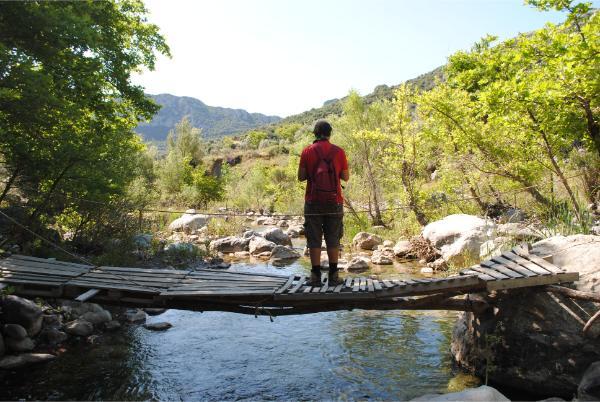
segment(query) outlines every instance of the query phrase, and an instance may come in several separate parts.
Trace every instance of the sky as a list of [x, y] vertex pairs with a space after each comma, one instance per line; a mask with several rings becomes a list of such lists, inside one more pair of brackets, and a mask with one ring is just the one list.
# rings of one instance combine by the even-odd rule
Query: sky
[[517, 0], [160, 0], [146, 0], [150, 22], [157, 24], [171, 49], [172, 58], [159, 56], [155, 71], [145, 71], [133, 77], [134, 82], [145, 87], [149, 94], [167, 93], [197, 98], [209, 105], [236, 108], [283, 117], [321, 106], [325, 100], [343, 97], [352, 89], [367, 95], [379, 84], [395, 85], [445, 64], [447, 57], [458, 50], [469, 49], [473, 43], [489, 33], [504, 39], [543, 27], [546, 22], [562, 22], [566, 15], [556, 12], [541, 12]]

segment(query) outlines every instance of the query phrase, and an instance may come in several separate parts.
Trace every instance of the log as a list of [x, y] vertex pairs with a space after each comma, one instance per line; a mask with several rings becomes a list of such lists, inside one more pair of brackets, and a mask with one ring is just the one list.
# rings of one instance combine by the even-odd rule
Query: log
[[572, 289], [562, 286], [556, 285], [548, 285], [541, 290], [548, 292], [561, 294], [567, 297], [575, 299], [593, 302], [600, 303], [600, 294], [590, 292], [586, 292]]

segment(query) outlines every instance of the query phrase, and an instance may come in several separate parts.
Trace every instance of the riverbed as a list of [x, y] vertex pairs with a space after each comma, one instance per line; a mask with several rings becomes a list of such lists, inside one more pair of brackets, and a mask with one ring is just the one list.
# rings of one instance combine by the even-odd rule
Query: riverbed
[[[446, 392], [448, 382], [453, 376], [449, 347], [452, 327], [457, 315], [453, 312], [372, 311], [344, 311], [275, 318], [273, 322], [267, 316], [252, 316], [220, 312], [204, 313], [170, 310], [160, 316], [149, 317], [149, 322], [169, 321], [174, 327], [165, 332], [152, 332], [140, 326], [130, 326], [113, 334], [105, 333], [91, 343], [82, 340], [79, 344], [68, 345], [64, 353], [53, 362], [24, 371], [0, 374], [0, 399], [19, 399], [84, 400], [95, 399], [128, 400], [151, 399], [167, 400], [348, 399], [406, 400], [426, 393]], [[308, 272], [309, 268], [305, 258], [284, 267], [275, 267], [267, 263], [236, 263], [229, 269], [235, 271], [278, 273], [283, 274]], [[381, 275], [401, 277], [409, 274], [397, 271]]]

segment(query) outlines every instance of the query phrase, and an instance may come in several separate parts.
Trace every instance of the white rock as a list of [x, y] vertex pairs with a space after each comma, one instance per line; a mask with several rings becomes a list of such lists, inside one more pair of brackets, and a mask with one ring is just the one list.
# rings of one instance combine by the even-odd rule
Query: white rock
[[513, 239], [520, 241], [534, 239], [541, 239], [546, 236], [544, 236], [544, 231], [541, 229], [535, 229], [534, 227], [514, 222], [516, 223], [510, 223], [500, 224], [496, 226], [496, 233], [498, 236], [515, 238]]
[[65, 328], [65, 332], [72, 335], [79, 336], [83, 336], [83, 337], [91, 335], [93, 332], [93, 325], [89, 322], [85, 320], [79, 318], [75, 320], [66, 324]]
[[244, 238], [232, 236], [226, 237], [211, 241], [209, 245], [209, 249], [214, 252], [231, 253], [248, 250], [248, 246], [250, 242], [250, 238]]
[[386, 240], [383, 242], [383, 246], [387, 248], [392, 248], [394, 247], [394, 243], [390, 240]]
[[475, 216], [463, 214], [456, 214], [448, 216], [441, 220], [428, 224], [423, 230], [422, 236], [436, 247], [440, 249], [442, 257], [448, 262], [459, 264], [464, 262], [465, 257], [478, 259], [481, 245], [485, 242], [493, 237], [494, 229], [494, 223]]
[[265, 252], [270, 252], [276, 245], [275, 243], [266, 239], [262, 237], [255, 236], [250, 240], [249, 245], [249, 250], [250, 254], [254, 255], [259, 254]]
[[553, 263], [569, 272], [579, 272], [581, 278], [576, 284], [578, 290], [593, 292], [600, 292], [600, 236], [590, 235], [573, 235], [571, 236], [557, 236], [543, 240], [534, 244], [532, 252], [533, 253], [543, 257], [551, 255]]
[[300, 258], [300, 254], [288, 246], [277, 245], [272, 249], [270, 258], [275, 262], [279, 262], [289, 260]]
[[393, 252], [384, 249], [382, 250], [378, 250], [374, 251], [371, 258], [371, 262], [376, 265], [392, 265], [393, 263], [392, 256], [393, 258]]
[[345, 269], [349, 272], [361, 272], [365, 271], [369, 269], [369, 264], [367, 259], [363, 257], [353, 257], [347, 264]]
[[379, 236], [365, 232], [358, 232], [353, 239], [353, 247], [364, 250], [373, 250], [379, 245], [383, 243], [382, 239]]
[[125, 315], [126, 320], [131, 323], [141, 323], [145, 322], [147, 318], [147, 314], [142, 310], [140, 309], [136, 309], [138, 310], [128, 311]]
[[511, 401], [494, 388], [484, 385], [477, 388], [468, 389], [460, 392], [441, 394], [428, 394], [411, 400], [411, 402], [432, 401], [442, 402], [443, 401], [457, 401], [480, 402], [509, 402]]
[[206, 215], [196, 214], [194, 210], [188, 210], [185, 214], [173, 221], [169, 226], [169, 230], [174, 231], [182, 231], [189, 234], [197, 230], [206, 225], [209, 221], [210, 217]]
[[434, 269], [428, 266], [429, 267], [424, 267], [420, 269], [420, 273], [423, 274], [433, 274], [434, 270]]
[[401, 258], [405, 258], [409, 256], [412, 250], [411, 244], [409, 240], [399, 240], [393, 248], [394, 255]]
[[33, 364], [45, 362], [52, 360], [56, 358], [56, 356], [50, 354], [32, 353], [26, 353], [14, 356], [16, 355], [11, 355], [3, 357], [0, 361], [0, 369], [10, 370], [26, 366]]

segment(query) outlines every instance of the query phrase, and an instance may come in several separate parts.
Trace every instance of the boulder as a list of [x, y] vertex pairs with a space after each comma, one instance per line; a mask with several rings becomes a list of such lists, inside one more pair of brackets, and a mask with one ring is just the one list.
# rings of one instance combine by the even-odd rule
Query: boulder
[[94, 312], [90, 311], [85, 313], [81, 316], [82, 319], [94, 325], [98, 325], [112, 320], [112, 316], [107, 310], [103, 310], [99, 312]]
[[125, 317], [128, 322], [133, 323], [142, 323], [146, 321], [147, 317], [146, 313], [142, 310], [140, 309], [136, 309], [138, 310], [131, 310], [126, 312]]
[[346, 270], [349, 272], [363, 272], [368, 270], [369, 268], [369, 264], [368, 260], [364, 257], [353, 257], [348, 263], [346, 266]]
[[411, 242], [408, 240], [399, 240], [393, 247], [393, 251], [395, 256], [401, 258], [407, 258], [411, 256], [412, 246], [411, 247]]
[[255, 236], [259, 236], [261, 235], [257, 232], [253, 230], [248, 230], [244, 232], [242, 236], [245, 239], [250, 239]]
[[302, 235], [305, 233], [303, 225], [293, 225], [295, 226], [290, 226], [285, 233], [291, 238], [296, 238]]
[[37, 304], [27, 299], [12, 295], [7, 295], [0, 302], [0, 308], [2, 312], [1, 319], [6, 323], [13, 323], [18, 324], [25, 328], [29, 336], [34, 336], [38, 334], [42, 328], [43, 318], [43, 311]]
[[53, 327], [57, 328], [62, 326], [63, 320], [63, 319], [62, 315], [56, 314], [44, 314], [43, 317], [43, 326], [46, 327]]
[[147, 329], [153, 331], [164, 331], [170, 329], [173, 325], [167, 322], [158, 322], [156, 323], [149, 323], [142, 325]]
[[[593, 324], [586, 336], [581, 328], [598, 309], [597, 304], [580, 300], [574, 301], [560, 294], [536, 291], [530, 287], [496, 293], [494, 300], [494, 308], [478, 314], [468, 312], [461, 315], [455, 326], [451, 347], [452, 354], [456, 362], [465, 369], [480, 375], [485, 373], [486, 355], [492, 353], [494, 370], [489, 373], [489, 379], [496, 384], [542, 396], [550, 395], [570, 398], [576, 392], [584, 373], [593, 362], [600, 361], [600, 323]], [[574, 284], [574, 288], [582, 291], [599, 293], [600, 289], [600, 237], [588, 235], [558, 236], [535, 243], [531, 253], [541, 256], [552, 255], [554, 263], [569, 272], [580, 272], [580, 280]]]
[[227, 237], [218, 239], [210, 242], [209, 249], [213, 252], [232, 253], [242, 251], [247, 251], [250, 242], [250, 238], [244, 238], [233, 236], [229, 236]]
[[394, 246], [394, 245], [393, 241], [389, 240], [385, 240], [383, 243], [383, 247], [388, 248], [393, 248]]
[[241, 252], [237, 252], [233, 253], [233, 256], [236, 258], [246, 258], [250, 256], [250, 252], [248, 251], [239, 251]]
[[186, 210], [186, 213], [172, 222], [169, 226], [169, 230], [174, 231], [180, 231], [185, 233], [190, 234], [195, 231], [208, 224], [210, 217], [206, 215], [197, 214], [194, 209]]
[[284, 245], [291, 246], [292, 244], [291, 240], [289, 236], [283, 232], [281, 228], [272, 228], [263, 232], [262, 235], [264, 238], [278, 245]]
[[28, 352], [34, 349], [35, 344], [31, 338], [27, 337], [20, 339], [14, 339], [9, 337], [5, 337], [5, 343], [6, 349], [10, 351], [19, 353], [24, 352]]
[[65, 325], [65, 329], [66, 333], [77, 336], [87, 337], [93, 333], [93, 325], [89, 322], [83, 319], [79, 318], [75, 320], [70, 322]]
[[497, 225], [495, 231], [498, 236], [504, 237], [511, 238], [517, 241], [524, 241], [539, 240], [545, 237], [546, 232], [542, 229], [538, 229], [532, 226], [514, 222], [516, 223], [506, 223]]
[[180, 242], [176, 241], [167, 245], [163, 250], [167, 253], [194, 253], [197, 249], [197, 248], [193, 243], [185, 242]]
[[393, 250], [391, 249], [380, 249], [374, 251], [371, 257], [371, 262], [376, 265], [392, 265], [393, 263]]
[[479, 259], [480, 248], [482, 244], [493, 237], [494, 223], [475, 216], [463, 214], [455, 214], [448, 216], [441, 220], [433, 222], [425, 226], [422, 233], [423, 238], [427, 240], [435, 247], [440, 249], [442, 257], [448, 262], [459, 265], [463, 264], [467, 259]]
[[271, 255], [270, 257], [275, 263], [300, 258], [300, 254], [288, 246], [276, 245], [271, 251]]
[[0, 369], [8, 370], [15, 369], [27, 366], [33, 364], [41, 363], [53, 360], [57, 357], [51, 354], [31, 353], [23, 353], [25, 354], [5, 356], [0, 361]]
[[585, 372], [579, 384], [577, 391], [577, 399], [581, 401], [596, 401], [600, 400], [600, 360], [591, 364]]
[[448, 266], [446, 262], [443, 258], [439, 258], [429, 263], [428, 262], [427, 266], [435, 271], [444, 271], [448, 269]]
[[28, 334], [25, 328], [18, 324], [5, 324], [3, 328], [3, 332], [5, 336], [17, 340], [25, 339], [28, 335]]
[[377, 235], [365, 232], [360, 232], [355, 235], [352, 243], [355, 248], [363, 250], [373, 250], [379, 245], [383, 243], [382, 239]]
[[251, 239], [249, 243], [249, 250], [250, 254], [255, 255], [265, 252], [270, 252], [276, 245], [275, 243], [264, 238], [256, 236]]
[[482, 385], [481, 387], [468, 389], [463, 391], [443, 394], [428, 394], [411, 400], [411, 402], [432, 401], [447, 402], [454, 401], [490, 402], [510, 402], [510, 399], [507, 398], [493, 387]]
[[40, 334], [40, 335], [48, 344], [53, 345], [60, 344], [68, 339], [67, 333], [63, 332], [56, 328], [48, 327], [50, 328], [44, 328]]

